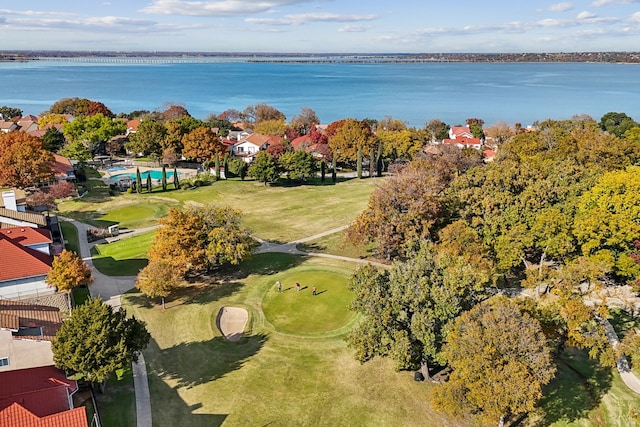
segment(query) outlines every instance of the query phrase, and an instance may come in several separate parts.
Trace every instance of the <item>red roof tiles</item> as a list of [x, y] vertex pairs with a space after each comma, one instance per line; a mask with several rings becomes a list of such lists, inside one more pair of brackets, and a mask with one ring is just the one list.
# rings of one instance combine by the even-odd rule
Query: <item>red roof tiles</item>
[[29, 246], [37, 244], [52, 243], [52, 240], [50, 231], [46, 229], [39, 229], [28, 227], [15, 227], [11, 228], [0, 229], [0, 235], [3, 235], [14, 242], [24, 246]]
[[[3, 386], [0, 390], [0, 426], [73, 426], [77, 425], [86, 426], [86, 415], [82, 407], [80, 411], [84, 416], [84, 424], [76, 424], [77, 420], [81, 420], [83, 416], [76, 414], [70, 414], [70, 403], [69, 396], [78, 390], [77, 382], [66, 378], [64, 372], [52, 366], [41, 367], [9, 371], [0, 373], [0, 382]], [[55, 414], [60, 416], [44, 420]]]
[[57, 413], [43, 417], [38, 417], [17, 403], [14, 403], [0, 411], [0, 424], [3, 427], [88, 427], [86, 412], [84, 407], [77, 408]]
[[0, 282], [22, 278], [44, 275], [49, 273], [53, 261], [52, 257], [36, 250], [23, 246], [3, 233], [0, 236], [0, 254], [3, 254], [0, 258]]

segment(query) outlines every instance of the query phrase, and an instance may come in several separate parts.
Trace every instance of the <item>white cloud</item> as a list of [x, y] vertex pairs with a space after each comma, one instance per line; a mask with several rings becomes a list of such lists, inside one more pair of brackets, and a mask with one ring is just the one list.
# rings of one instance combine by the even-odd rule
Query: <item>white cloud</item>
[[548, 9], [549, 11], [558, 12], [562, 12], [570, 10], [574, 7], [572, 3], [568, 2], [560, 2], [562, 3], [558, 3], [550, 5]]
[[284, 15], [284, 17], [279, 19], [275, 18], [249, 18], [245, 19], [245, 22], [255, 24], [270, 26], [295, 25], [300, 25], [308, 23], [321, 22], [351, 22], [370, 21], [378, 18], [378, 15], [344, 15], [328, 13], [310, 13], [306, 14]]
[[640, 12], [634, 12], [628, 20], [634, 23], [639, 23], [640, 25]]
[[596, 18], [597, 16], [597, 15], [588, 11], [582, 11], [584, 12], [580, 12], [577, 16], [576, 19], [580, 20], [584, 20]]
[[337, 30], [339, 31], [337, 32], [364, 32], [372, 28], [371, 26], [357, 25], [346, 25]]
[[241, 16], [249, 14], [269, 12], [278, 7], [311, 2], [311, 0], [266, 0], [258, 1], [236, 0], [206, 1], [159, 0], [155, 0], [150, 4], [139, 11], [150, 14], [173, 15], [200, 16]]
[[598, 7], [599, 7], [611, 4], [630, 4], [639, 2], [640, 0], [597, 0], [592, 3], [593, 6]]

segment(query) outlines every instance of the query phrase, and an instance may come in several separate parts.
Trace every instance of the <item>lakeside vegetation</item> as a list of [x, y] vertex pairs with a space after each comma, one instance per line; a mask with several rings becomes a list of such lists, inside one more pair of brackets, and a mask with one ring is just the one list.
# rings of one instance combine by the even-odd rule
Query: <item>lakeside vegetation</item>
[[416, 54], [394, 53], [385, 54], [373, 53], [278, 53], [242, 52], [161, 52], [155, 51], [151, 52], [76, 51], [34, 50], [36, 51], [0, 51], [0, 61], [23, 61], [44, 59], [87, 58], [121, 59], [126, 58], [179, 58], [182, 62], [195, 61], [203, 62], [209, 58], [218, 60], [222, 58], [242, 59], [249, 62], [296, 62], [329, 63], [333, 62], [348, 63], [378, 62], [395, 63], [420, 62], [581, 62], [636, 63], [640, 62], [640, 52], [599, 51], [587, 52], [547, 52], [537, 53], [531, 52], [509, 53], [454, 53], [428, 52]]

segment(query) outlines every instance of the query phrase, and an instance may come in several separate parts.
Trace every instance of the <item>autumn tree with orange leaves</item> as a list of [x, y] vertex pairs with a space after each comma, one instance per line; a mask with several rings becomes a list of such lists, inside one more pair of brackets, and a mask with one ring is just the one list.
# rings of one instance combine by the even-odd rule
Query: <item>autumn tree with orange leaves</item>
[[48, 182], [53, 176], [53, 154], [44, 149], [41, 141], [37, 138], [22, 132], [11, 132], [9, 133], [0, 133], [0, 186], [6, 186], [22, 188], [33, 186], [41, 182]]
[[224, 264], [230, 264], [234, 265], [251, 256], [255, 243], [248, 230], [240, 226], [240, 211], [227, 207], [217, 207], [213, 205], [204, 206], [187, 206], [184, 210], [170, 209], [168, 216], [160, 221], [161, 226], [157, 230], [149, 254], [150, 263], [166, 260], [172, 264], [175, 270], [183, 276], [191, 272], [207, 272]]

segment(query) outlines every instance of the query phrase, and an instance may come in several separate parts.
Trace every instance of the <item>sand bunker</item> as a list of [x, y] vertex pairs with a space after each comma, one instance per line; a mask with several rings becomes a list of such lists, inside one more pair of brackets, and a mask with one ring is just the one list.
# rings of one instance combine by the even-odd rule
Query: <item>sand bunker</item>
[[222, 307], [218, 314], [216, 322], [218, 328], [225, 338], [231, 341], [236, 341], [241, 338], [248, 319], [248, 312], [244, 308], [230, 307]]

